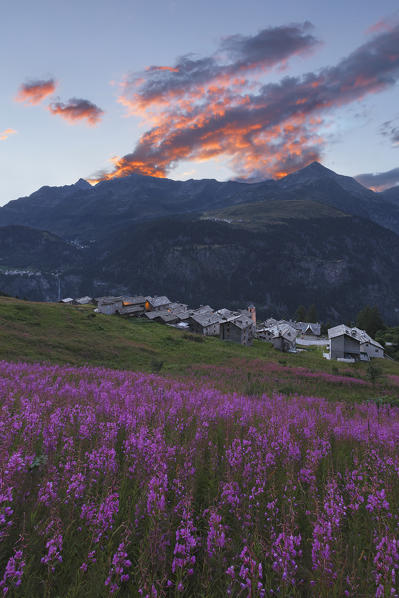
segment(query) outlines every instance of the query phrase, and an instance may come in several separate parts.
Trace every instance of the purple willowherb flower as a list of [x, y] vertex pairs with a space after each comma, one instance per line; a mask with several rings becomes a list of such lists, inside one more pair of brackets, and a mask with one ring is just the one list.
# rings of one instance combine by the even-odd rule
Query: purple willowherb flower
[[271, 550], [271, 556], [273, 561], [272, 566], [273, 570], [278, 573], [281, 577], [282, 582], [288, 585], [295, 585], [295, 578], [298, 567], [297, 560], [302, 556], [302, 552], [300, 548], [301, 544], [301, 535], [294, 535], [291, 533], [281, 532], [273, 543]]
[[14, 511], [10, 504], [12, 504], [13, 498], [13, 487], [8, 487], [1, 491], [0, 492], [0, 539], [4, 537], [7, 533], [7, 529], [12, 526], [12, 516]]
[[25, 564], [23, 557], [23, 550], [16, 550], [13, 555], [7, 562], [5, 570], [3, 577], [0, 581], [0, 589], [5, 596], [11, 588], [16, 588], [20, 586], [22, 582], [22, 578], [24, 570]]
[[323, 510], [320, 514], [314, 526], [313, 532], [312, 555], [313, 570], [317, 572], [323, 579], [323, 583], [331, 584], [338, 574], [334, 569], [333, 562], [334, 546], [337, 539], [337, 535], [342, 520], [346, 514], [346, 507], [341, 493], [339, 492], [336, 480], [330, 480], [327, 485], [327, 491], [323, 506]]
[[46, 545], [47, 553], [45, 556], [41, 558], [41, 563], [46, 564], [53, 573], [57, 564], [62, 563], [62, 558], [61, 554], [63, 545], [63, 538], [61, 534], [56, 534], [54, 537], [47, 541]]
[[125, 543], [122, 541], [112, 558], [112, 564], [107, 578], [105, 581], [105, 586], [108, 586], [111, 595], [120, 589], [121, 584], [126, 583], [129, 579], [129, 574], [125, 571], [130, 568], [132, 564], [128, 557], [126, 550]]
[[196, 535], [196, 529], [193, 524], [191, 513], [186, 507], [183, 511], [182, 519], [176, 532], [176, 540], [173, 553], [172, 571], [176, 576], [177, 582], [176, 586], [179, 592], [184, 590], [183, 580], [188, 576], [192, 576], [194, 572], [194, 567], [196, 560], [195, 552], [198, 542]]
[[86, 486], [85, 480], [85, 476], [81, 473], [77, 473], [72, 475], [69, 483], [66, 490], [67, 497], [66, 501], [73, 500], [77, 500], [82, 498], [84, 494]]
[[83, 504], [81, 511], [81, 519], [85, 519], [93, 528], [94, 534], [94, 542], [98, 543], [103, 536], [112, 528], [113, 521], [119, 509], [119, 496], [117, 493], [113, 493], [106, 497], [106, 499], [97, 507], [94, 503]]
[[226, 543], [226, 535], [225, 526], [221, 525], [222, 517], [214, 511], [211, 511], [209, 519], [209, 529], [207, 537], [207, 550], [210, 557], [214, 556], [218, 552], [225, 547]]
[[165, 510], [166, 504], [166, 496], [168, 485], [168, 477], [166, 473], [153, 476], [149, 482], [148, 486], [147, 505], [147, 514], [156, 516], [161, 513]]
[[44, 486], [39, 489], [38, 498], [38, 502], [44, 503], [48, 508], [57, 498], [57, 491], [56, 484], [52, 481], [48, 481]]
[[237, 566], [237, 572], [235, 567], [231, 566], [226, 570], [226, 574], [231, 580], [227, 591], [228, 595], [242, 595], [250, 597], [255, 596], [262, 598], [266, 597], [266, 590], [263, 581], [263, 568], [261, 563], [254, 558], [248, 546], [244, 546], [238, 557], [239, 563]]
[[397, 572], [399, 568], [399, 539], [386, 535], [380, 538], [375, 537], [376, 554], [373, 560], [374, 564], [374, 575], [377, 588], [375, 593], [376, 598], [382, 598], [388, 595], [394, 598], [398, 598], [397, 585]]

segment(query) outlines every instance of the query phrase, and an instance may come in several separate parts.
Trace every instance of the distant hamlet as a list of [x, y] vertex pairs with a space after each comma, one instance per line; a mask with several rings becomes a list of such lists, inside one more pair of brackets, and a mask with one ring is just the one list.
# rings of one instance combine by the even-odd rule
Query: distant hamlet
[[328, 338], [321, 337], [321, 323], [311, 322], [279, 320], [271, 317], [262, 322], [257, 321], [255, 305], [251, 304], [245, 309], [234, 311], [224, 308], [214, 309], [208, 305], [192, 308], [185, 304], [171, 301], [167, 296], [139, 296], [106, 296], [93, 299], [88, 296], [75, 299], [69, 297], [61, 300], [64, 305], [81, 305], [96, 304], [95, 312], [107, 315], [117, 315], [127, 318], [142, 317], [154, 322], [165, 324], [201, 335], [218, 337], [222, 340], [251, 345], [254, 338], [271, 343], [275, 349], [285, 352], [297, 352], [297, 345], [319, 345], [327, 347], [324, 358], [350, 362], [359, 360], [368, 361], [373, 358], [385, 358], [384, 347], [363, 330], [343, 324], [327, 329]]

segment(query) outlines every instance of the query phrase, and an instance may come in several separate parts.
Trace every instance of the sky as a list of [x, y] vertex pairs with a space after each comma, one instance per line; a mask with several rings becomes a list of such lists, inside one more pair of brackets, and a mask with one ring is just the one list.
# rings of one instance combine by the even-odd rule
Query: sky
[[309, 0], [201, 0], [112, 0], [56, 1], [0, 0], [1, 21], [0, 58], [0, 205], [48, 185], [68, 185], [81, 178], [94, 182], [135, 172], [176, 179], [203, 178], [257, 180], [281, 177], [316, 160], [337, 172], [358, 178], [365, 185], [380, 190], [399, 184], [399, 13], [397, 0], [373, 2], [338, 0], [332, 3]]

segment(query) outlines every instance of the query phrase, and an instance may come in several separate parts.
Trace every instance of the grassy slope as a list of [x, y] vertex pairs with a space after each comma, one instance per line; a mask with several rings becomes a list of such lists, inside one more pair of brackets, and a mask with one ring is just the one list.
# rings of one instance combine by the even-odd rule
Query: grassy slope
[[[385, 360], [377, 362], [383, 374], [376, 386], [350, 383], [350, 376], [366, 379], [367, 364], [340, 364], [323, 360], [321, 348], [315, 348], [296, 354], [282, 354], [267, 343], [256, 341], [252, 347], [246, 347], [221, 341], [215, 338], [206, 338], [189, 335], [187, 339], [184, 332], [167, 326], [138, 319], [126, 320], [116, 316], [93, 315], [93, 307], [82, 307], [20, 301], [12, 298], [0, 297], [0, 359], [15, 361], [44, 361], [53, 363], [81, 365], [87, 364], [126, 369], [149, 371], [158, 371], [175, 376], [194, 376], [227, 389], [257, 394], [264, 392], [300, 393], [334, 398], [365, 399], [377, 396], [398, 396], [399, 386], [394, 385], [387, 375], [392, 374], [399, 376], [399, 363]], [[298, 375], [298, 368], [305, 368], [312, 373], [323, 372], [346, 377], [344, 383], [305, 375]], [[202, 342], [194, 342], [195, 337]]]
[[348, 218], [348, 215], [329, 206], [310, 200], [268, 200], [270, 201], [257, 202], [239, 205], [207, 213], [204, 218], [215, 218], [224, 219], [243, 228], [257, 230], [272, 225], [283, 224], [290, 220], [304, 220], [326, 218]]

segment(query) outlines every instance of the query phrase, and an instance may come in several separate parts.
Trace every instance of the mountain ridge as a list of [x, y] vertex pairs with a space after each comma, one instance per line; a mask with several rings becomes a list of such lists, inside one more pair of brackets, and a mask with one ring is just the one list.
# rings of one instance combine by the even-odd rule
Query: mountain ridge
[[[333, 321], [350, 319], [364, 304], [378, 304], [387, 321], [399, 322], [399, 278], [396, 273], [399, 260], [399, 205], [395, 204], [395, 194], [380, 194], [366, 189], [352, 179], [338, 175], [319, 164], [313, 164], [283, 180], [257, 183], [223, 182], [210, 179], [181, 181], [138, 175], [103, 182], [95, 187], [87, 187], [82, 181], [59, 188], [43, 187], [32, 196], [11, 202], [0, 210], [0, 270], [0, 288], [5, 292], [36, 299], [53, 300], [57, 298], [60, 284], [62, 296], [120, 294], [125, 293], [166, 294], [189, 303], [207, 303], [234, 308], [253, 300], [261, 312], [290, 316], [299, 304], [317, 304], [321, 318]], [[43, 251], [45, 235], [53, 235], [54, 250]], [[18, 250], [14, 256], [9, 243], [2, 242], [8, 235]], [[33, 263], [38, 272], [30, 272]], [[15, 268], [7, 275], [7, 267]]]
[[80, 178], [75, 184], [58, 187], [42, 187], [29, 196], [13, 200], [0, 209], [0, 226], [15, 224], [46, 229], [66, 239], [79, 239], [87, 241], [102, 238], [126, 225], [159, 217], [165, 217], [175, 214], [199, 213], [215, 209], [222, 209], [233, 205], [258, 201], [293, 200], [297, 199], [318, 201], [352, 215], [367, 218], [399, 234], [399, 200], [391, 199], [392, 193], [376, 193], [364, 187], [353, 178], [340, 175], [316, 162], [277, 181], [269, 180], [256, 183], [248, 183], [233, 181], [222, 182], [214, 179], [191, 179], [187, 181], [177, 181], [136, 174], [101, 182], [94, 186]]

